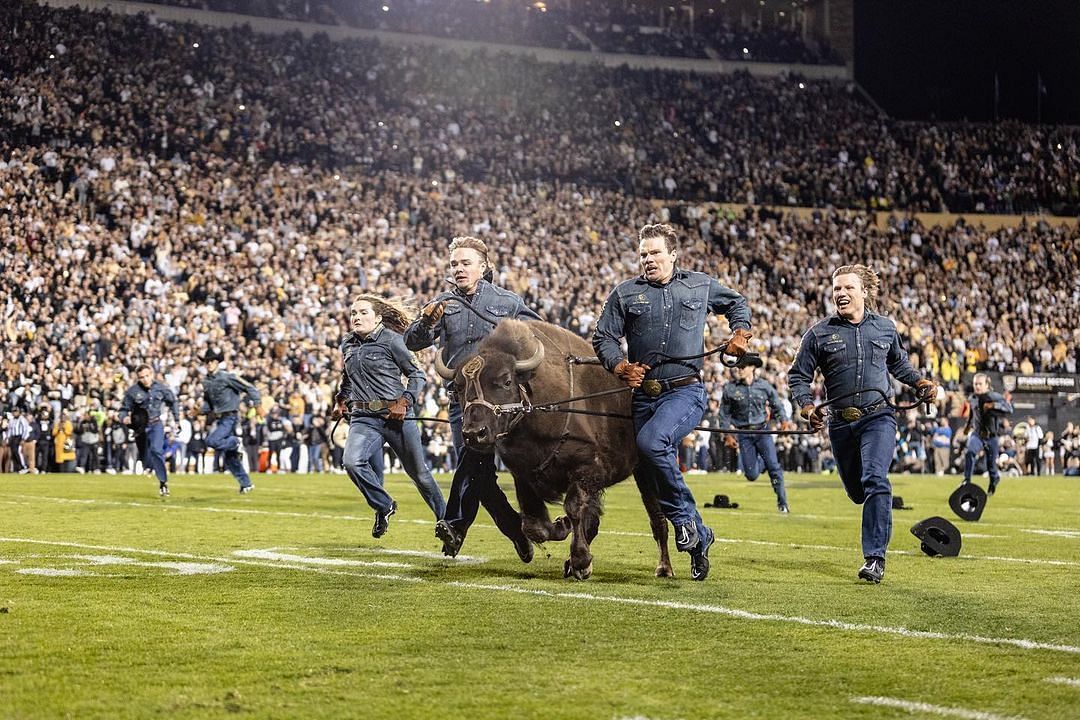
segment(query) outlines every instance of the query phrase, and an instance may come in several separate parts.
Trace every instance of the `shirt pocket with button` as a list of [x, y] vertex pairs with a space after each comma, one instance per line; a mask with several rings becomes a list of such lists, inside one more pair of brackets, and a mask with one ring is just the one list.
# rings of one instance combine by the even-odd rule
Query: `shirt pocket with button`
[[886, 362], [889, 346], [889, 344], [883, 340], [871, 340], [871, 361], [874, 366], [883, 368], [886, 366]]
[[822, 347], [822, 368], [827, 373], [831, 373], [839, 371], [845, 368], [848, 362], [847, 344], [842, 340], [826, 342]]
[[640, 336], [647, 333], [650, 329], [652, 318], [651, 308], [649, 302], [634, 302], [627, 307], [627, 321], [631, 333], [636, 336]]
[[686, 298], [681, 301], [681, 307], [679, 315], [679, 326], [684, 330], [692, 330], [699, 326], [703, 327], [704, 311], [704, 300], [696, 298]]
[[495, 322], [499, 322], [509, 316], [512, 308], [503, 305], [495, 304], [488, 304], [485, 309], [487, 315]]

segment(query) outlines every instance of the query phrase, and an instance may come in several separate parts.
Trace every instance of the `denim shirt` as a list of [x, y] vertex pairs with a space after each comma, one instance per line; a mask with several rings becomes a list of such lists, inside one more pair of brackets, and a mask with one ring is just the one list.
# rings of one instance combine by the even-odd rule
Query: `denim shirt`
[[[992, 391], [983, 395], [971, 395], [968, 399], [970, 413], [968, 427], [974, 429], [975, 434], [984, 439], [1001, 435], [1001, 420], [1004, 415], [1010, 415], [1015, 411], [1012, 405], [1002, 394]], [[982, 407], [984, 402], [993, 402], [993, 407], [987, 410]]]
[[220, 414], [236, 412], [239, 408], [241, 395], [247, 395], [248, 403], [253, 406], [258, 404], [260, 400], [260, 394], [256, 388], [234, 374], [220, 369], [208, 375], [203, 382], [204, 399], [203, 408], [203, 413], [210, 412]]
[[419, 317], [404, 332], [404, 344], [409, 350], [418, 351], [431, 346], [438, 340], [443, 361], [448, 367], [455, 368], [463, 361], [475, 353], [477, 345], [494, 329], [494, 325], [482, 319], [460, 303], [467, 302], [494, 321], [500, 321], [507, 318], [537, 320], [542, 318], [526, 306], [519, 295], [480, 279], [473, 295], [468, 297], [458, 292], [442, 294], [435, 300], [460, 299], [447, 301], [443, 315], [433, 328], [427, 328]]
[[[353, 331], [346, 334], [340, 346], [343, 355], [344, 367], [337, 397], [347, 401], [369, 402], [375, 400], [393, 400], [404, 395], [411, 407], [420, 396], [425, 383], [425, 376], [415, 363], [412, 355], [406, 347], [401, 335], [379, 324], [366, 338], [359, 338]], [[408, 377], [408, 387], [403, 386], [401, 375]]]
[[145, 411], [150, 423], [159, 422], [163, 405], [169, 406], [174, 422], [179, 422], [179, 411], [177, 399], [173, 391], [166, 385], [155, 379], [148, 390], [138, 383], [131, 386], [125, 393], [118, 417], [122, 421], [134, 410]]
[[[888, 398], [893, 397], [889, 374], [911, 387], [922, 377], [911, 365], [893, 321], [867, 310], [862, 322], [856, 325], [836, 315], [817, 323], [805, 335], [788, 375], [791, 396], [798, 407], [813, 403], [813, 396], [810, 388], [816, 368], [823, 372], [827, 398], [834, 398], [862, 389], [879, 389]], [[840, 406], [866, 407], [882, 400], [878, 393], [862, 393], [840, 402]]]
[[598, 357], [605, 368], [611, 371], [624, 358], [619, 341], [624, 336], [627, 340], [629, 362], [640, 362], [653, 366], [646, 376], [651, 379], [666, 379], [702, 371], [703, 358], [660, 364], [664, 357], [659, 352], [671, 356], [689, 356], [704, 352], [704, 331], [708, 311], [725, 315], [731, 329], [750, 329], [750, 314], [746, 298], [703, 273], [676, 270], [668, 284], [653, 283], [641, 277], [622, 282], [609, 295], [598, 320], [592, 343]]
[[730, 382], [725, 385], [722, 395], [720, 413], [721, 427], [726, 428], [734, 426], [738, 428], [763, 425], [767, 422], [766, 405], [772, 409], [772, 419], [786, 421], [791, 418], [784, 417], [784, 412], [779, 395], [771, 384], [760, 378], [756, 378], [748, 385], [741, 381]]

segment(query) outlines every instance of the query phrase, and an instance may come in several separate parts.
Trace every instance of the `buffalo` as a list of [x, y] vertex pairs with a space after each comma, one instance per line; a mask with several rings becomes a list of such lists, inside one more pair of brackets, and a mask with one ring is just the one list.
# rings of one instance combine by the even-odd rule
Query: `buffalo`
[[[598, 531], [604, 489], [629, 477], [638, 463], [629, 389], [600, 366], [589, 343], [571, 332], [546, 322], [506, 319], [478, 345], [477, 353], [452, 370], [436, 357], [437, 372], [446, 379], [453, 378], [463, 410], [462, 430], [467, 446], [479, 452], [498, 453], [512, 474], [521, 513], [523, 532], [536, 544], [572, 536], [570, 556], [564, 566], [564, 576], [585, 580], [593, 573], [590, 546]], [[637, 483], [659, 551], [658, 577], [673, 576], [667, 544], [668, 528], [656, 496], [656, 488]], [[535, 407], [593, 393], [607, 393], [571, 405], [597, 415], [544, 411]], [[546, 504], [562, 501], [566, 515], [551, 521]]]

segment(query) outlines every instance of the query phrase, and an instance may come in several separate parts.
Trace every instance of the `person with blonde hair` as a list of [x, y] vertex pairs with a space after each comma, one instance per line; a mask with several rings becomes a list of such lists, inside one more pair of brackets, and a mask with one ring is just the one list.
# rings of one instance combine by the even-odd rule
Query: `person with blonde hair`
[[863, 264], [840, 266], [832, 274], [832, 299], [836, 313], [812, 326], [805, 334], [788, 374], [791, 395], [802, 417], [817, 431], [825, 427], [825, 420], [814, 406], [811, 385], [819, 368], [823, 375], [827, 398], [838, 398], [861, 391], [841, 401], [843, 406], [829, 408], [829, 435], [840, 478], [851, 501], [862, 506], [862, 550], [864, 561], [857, 577], [876, 584], [884, 577], [886, 553], [892, 531], [892, 489], [887, 475], [896, 449], [897, 420], [888, 400], [893, 396], [890, 375], [915, 389], [919, 400], [932, 403], [936, 397], [936, 385], [913, 368], [893, 321], [876, 311], [880, 281], [877, 273]]
[[[384, 442], [389, 444], [438, 521], [445, 515], [445, 500], [426, 463], [417, 421], [405, 419], [421, 396], [426, 379], [405, 344], [401, 334], [410, 320], [409, 309], [396, 301], [369, 294], [357, 296], [350, 309], [350, 332], [345, 335], [340, 347], [343, 357], [343, 372], [335, 398], [336, 403], [331, 419], [336, 420], [348, 413], [349, 431], [344, 450], [343, 465], [349, 477], [376, 514], [371, 536], [378, 538], [385, 534], [389, 526], [389, 518], [397, 511], [397, 503], [385, 490], [382, 468], [372, 463], [373, 454], [380, 452]], [[402, 376], [407, 377], [407, 386], [402, 381]]]
[[[449, 268], [454, 289], [438, 296], [424, 307], [420, 317], [413, 321], [404, 333], [406, 346], [415, 352], [437, 344], [440, 363], [450, 371], [475, 353], [477, 347], [502, 319], [540, 320], [539, 316], [525, 305], [517, 294], [493, 284], [492, 265], [486, 244], [477, 237], [454, 237], [450, 245]], [[446, 380], [446, 388], [450, 396], [449, 413], [453, 443], [458, 461], [452, 484], [445, 518], [436, 524], [436, 535], [443, 543], [443, 553], [453, 557], [458, 553], [481, 505], [486, 509], [501, 532], [511, 540], [520, 559], [528, 564], [535, 554], [531, 543], [522, 530], [520, 516], [498, 484], [494, 456], [473, 451], [465, 447], [461, 428], [463, 411], [453, 387], [453, 380]]]

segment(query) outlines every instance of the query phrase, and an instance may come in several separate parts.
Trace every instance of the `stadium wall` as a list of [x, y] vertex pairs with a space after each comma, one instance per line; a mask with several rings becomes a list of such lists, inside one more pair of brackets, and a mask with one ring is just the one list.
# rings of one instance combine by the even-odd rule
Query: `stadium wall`
[[313, 23], [119, 0], [37, 0], [42, 4], [59, 8], [78, 7], [90, 10], [108, 9], [113, 12], [131, 14], [146, 13], [162, 20], [197, 23], [219, 27], [248, 25], [258, 32], [269, 34], [281, 34], [298, 31], [305, 36], [324, 34], [333, 40], [360, 39], [377, 39], [382, 42], [400, 45], [433, 45], [467, 52], [481, 49], [489, 51], [531, 56], [542, 62], [588, 64], [600, 64], [613, 67], [625, 66], [643, 69], [661, 69], [716, 74], [727, 74], [742, 70], [758, 76], [777, 76], [787, 73], [794, 73], [809, 79], [846, 81], [852, 78], [850, 68], [843, 66], [788, 64], [783, 63], [737, 62], [708, 59], [678, 58], [551, 49], [449, 39], [420, 35]]

